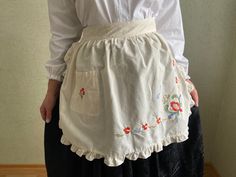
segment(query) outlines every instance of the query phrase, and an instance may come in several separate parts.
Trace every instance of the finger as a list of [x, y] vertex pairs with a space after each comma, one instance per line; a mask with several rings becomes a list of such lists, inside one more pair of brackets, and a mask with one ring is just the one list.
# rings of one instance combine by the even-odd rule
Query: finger
[[195, 95], [196, 99], [196, 105], [198, 108], [199, 104], [199, 98], [197, 90], [195, 88], [195, 93], [196, 97]]
[[42, 105], [40, 108], [40, 113], [43, 120], [45, 121], [46, 117], [46, 110]]
[[191, 93], [193, 94], [191, 94], [196, 106], [198, 107], [199, 105], [199, 99], [198, 94], [195, 88]]
[[49, 123], [51, 120], [52, 111], [49, 109], [46, 111], [46, 123]]

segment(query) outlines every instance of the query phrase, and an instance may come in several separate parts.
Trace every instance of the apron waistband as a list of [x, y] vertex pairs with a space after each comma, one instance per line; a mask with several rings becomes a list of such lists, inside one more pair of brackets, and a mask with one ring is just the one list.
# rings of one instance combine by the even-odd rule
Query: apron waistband
[[125, 21], [99, 25], [93, 25], [85, 27], [82, 32], [81, 39], [79, 39], [83, 41], [88, 40], [98, 40], [102, 39], [113, 38], [128, 37], [142, 34], [146, 33], [155, 32], [156, 30], [156, 26], [155, 19], [154, 17], [150, 17], [141, 20]]

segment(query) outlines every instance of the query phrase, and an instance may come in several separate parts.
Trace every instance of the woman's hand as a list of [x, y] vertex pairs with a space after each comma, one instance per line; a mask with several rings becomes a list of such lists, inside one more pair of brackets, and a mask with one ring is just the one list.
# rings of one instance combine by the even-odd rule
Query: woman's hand
[[51, 121], [52, 117], [52, 111], [55, 105], [59, 95], [60, 91], [61, 82], [59, 81], [49, 79], [48, 86], [47, 94], [46, 95], [43, 101], [43, 102], [40, 107], [40, 111], [42, 119], [48, 123]]
[[198, 92], [196, 88], [190, 79], [186, 79], [186, 81], [193, 85], [193, 88], [191, 92], [190, 93], [192, 97], [192, 98], [194, 101], [196, 106], [198, 107], [199, 105], [199, 99]]

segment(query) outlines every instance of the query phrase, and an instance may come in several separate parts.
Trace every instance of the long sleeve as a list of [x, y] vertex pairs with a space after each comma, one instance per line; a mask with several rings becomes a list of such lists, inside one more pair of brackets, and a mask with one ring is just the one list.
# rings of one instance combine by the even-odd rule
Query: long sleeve
[[185, 41], [183, 26], [181, 10], [179, 0], [163, 0], [162, 4], [161, 5], [160, 10], [156, 16], [157, 30], [166, 40], [173, 55], [176, 60], [177, 64], [181, 65], [183, 68], [185, 72], [185, 79], [190, 79], [190, 77], [188, 73], [189, 67], [189, 60], [183, 55], [184, 51]]
[[50, 59], [46, 61], [45, 65], [44, 65], [47, 71], [47, 78], [56, 80], [63, 81], [64, 76], [64, 72], [66, 69], [66, 65], [64, 61], [64, 57], [68, 49], [74, 41], [80, 38], [82, 31], [82, 26], [76, 14], [75, 4], [74, 0], [48, 0], [48, 10], [50, 26], [51, 37], [49, 43]]

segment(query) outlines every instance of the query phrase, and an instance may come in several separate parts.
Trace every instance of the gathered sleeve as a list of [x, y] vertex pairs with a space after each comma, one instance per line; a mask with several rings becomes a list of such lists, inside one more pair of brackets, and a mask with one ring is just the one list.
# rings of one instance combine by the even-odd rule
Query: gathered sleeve
[[46, 61], [44, 65], [47, 72], [47, 78], [57, 80], [62, 82], [64, 77], [64, 72], [66, 69], [66, 65], [64, 59], [65, 54], [74, 41], [79, 39], [82, 33], [82, 26], [77, 16], [76, 11], [75, 4], [74, 0], [48, 0], [48, 11], [50, 26], [51, 37], [49, 41], [50, 58]]
[[185, 79], [190, 79], [189, 73], [189, 60], [183, 55], [184, 51], [185, 41], [183, 25], [182, 18], [181, 10], [179, 0], [163, 0], [161, 5], [160, 3], [160, 10], [156, 16], [157, 31], [165, 38], [171, 51], [172, 51], [173, 56], [176, 60], [177, 64], [178, 64], [183, 67], [183, 68], [185, 75]]

